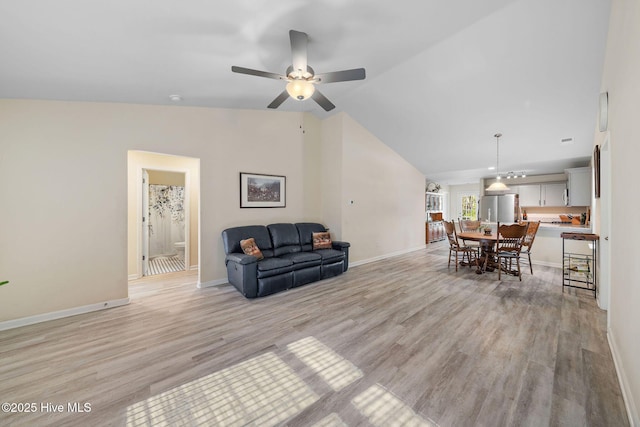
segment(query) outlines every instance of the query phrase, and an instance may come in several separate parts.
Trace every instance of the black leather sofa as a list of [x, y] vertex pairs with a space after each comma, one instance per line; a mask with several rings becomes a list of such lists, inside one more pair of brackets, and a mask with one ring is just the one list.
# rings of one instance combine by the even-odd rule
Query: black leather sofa
[[[229, 283], [233, 285], [247, 298], [261, 297], [341, 274], [348, 269], [349, 242], [332, 241], [332, 249], [313, 249], [312, 240], [312, 232], [326, 232], [325, 226], [318, 223], [279, 223], [266, 226], [258, 225], [236, 227], [225, 229], [222, 234], [226, 258], [225, 262], [227, 270]], [[260, 261], [254, 256], [244, 254], [239, 242], [252, 237], [264, 256]]]

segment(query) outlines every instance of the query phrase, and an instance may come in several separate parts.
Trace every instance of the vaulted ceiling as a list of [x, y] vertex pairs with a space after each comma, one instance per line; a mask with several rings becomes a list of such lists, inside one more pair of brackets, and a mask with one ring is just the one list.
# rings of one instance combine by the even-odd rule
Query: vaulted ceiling
[[[232, 73], [232, 64], [282, 74], [291, 62], [288, 30], [295, 29], [309, 34], [309, 63], [317, 73], [361, 67], [367, 68], [367, 80], [321, 85], [321, 90], [338, 108], [328, 113], [312, 101], [287, 100], [278, 110], [310, 112], [322, 118], [343, 110], [432, 179], [448, 185], [472, 182], [494, 173], [486, 168], [496, 163], [494, 133], [500, 131], [501, 171], [524, 171], [530, 175], [563, 171], [567, 167], [587, 164], [593, 144], [610, 6], [610, 0], [395, 0], [282, 0], [276, 1], [152, 0], [89, 2], [82, 0], [24, 0], [0, 2], [0, 97], [154, 104], [172, 104], [168, 97], [176, 93], [183, 98], [179, 105], [252, 109], [264, 109], [283, 90], [284, 82]], [[573, 138], [573, 143], [561, 144], [563, 138]]]

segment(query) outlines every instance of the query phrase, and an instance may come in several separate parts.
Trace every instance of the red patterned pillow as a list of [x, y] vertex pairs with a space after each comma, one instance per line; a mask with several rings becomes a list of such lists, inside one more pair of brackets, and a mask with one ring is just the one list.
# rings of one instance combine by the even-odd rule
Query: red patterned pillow
[[313, 250], [320, 249], [332, 249], [332, 243], [331, 238], [329, 232], [319, 232], [315, 233], [312, 233]]
[[242, 249], [245, 254], [254, 256], [259, 260], [265, 258], [255, 242], [254, 238], [248, 238], [250, 239], [241, 240], [240, 245]]

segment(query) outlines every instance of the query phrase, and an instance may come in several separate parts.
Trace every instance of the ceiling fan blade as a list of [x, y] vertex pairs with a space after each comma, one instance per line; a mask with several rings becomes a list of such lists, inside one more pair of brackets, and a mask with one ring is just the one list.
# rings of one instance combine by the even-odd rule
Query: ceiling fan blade
[[307, 51], [308, 37], [306, 33], [293, 30], [289, 30], [290, 37], [292, 56], [292, 66], [294, 70], [300, 70], [303, 72], [307, 72]]
[[281, 94], [276, 97], [268, 106], [268, 108], [277, 109], [289, 96], [288, 92], [285, 89]]
[[282, 80], [288, 80], [285, 76], [274, 73], [262, 71], [241, 67], [236, 66], [232, 66], [232, 72], [263, 77]]
[[316, 89], [312, 96], [312, 99], [318, 103], [325, 111], [329, 111], [335, 108], [335, 105], [330, 101], [321, 93]]
[[333, 72], [324, 73], [316, 75], [314, 79], [321, 83], [327, 83], [347, 81], [357, 80], [361, 80], [365, 79], [366, 75], [364, 68], [353, 69]]

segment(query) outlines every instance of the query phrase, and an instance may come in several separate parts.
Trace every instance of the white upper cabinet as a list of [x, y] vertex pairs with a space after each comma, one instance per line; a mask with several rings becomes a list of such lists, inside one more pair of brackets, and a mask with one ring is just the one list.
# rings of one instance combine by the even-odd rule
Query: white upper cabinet
[[566, 206], [566, 185], [563, 183], [546, 183], [544, 184], [539, 184], [521, 185], [518, 187], [519, 193], [519, 203], [521, 207], [540, 206], [550, 206], [555, 207]]
[[583, 167], [581, 168], [574, 168], [565, 170], [568, 177], [568, 187], [569, 191], [568, 202], [569, 206], [591, 206], [591, 167]]
[[534, 184], [532, 185], [519, 185], [519, 204], [521, 207], [536, 206], [541, 206], [540, 184]]
[[566, 183], [555, 183], [553, 184], [542, 184], [541, 188], [542, 202], [542, 206], [551, 206], [555, 207], [560, 206], [566, 206]]

